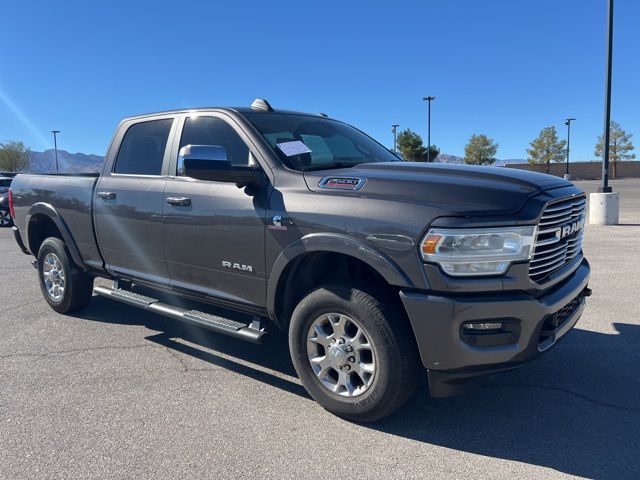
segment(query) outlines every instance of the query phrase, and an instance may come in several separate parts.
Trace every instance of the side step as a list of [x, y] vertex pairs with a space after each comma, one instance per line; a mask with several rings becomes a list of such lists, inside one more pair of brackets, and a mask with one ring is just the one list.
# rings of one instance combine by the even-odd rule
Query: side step
[[129, 305], [211, 330], [255, 343], [261, 343], [263, 337], [266, 333], [260, 326], [259, 319], [254, 320], [251, 324], [247, 324], [196, 310], [188, 310], [163, 303], [157, 299], [125, 290], [99, 286], [94, 288], [94, 293]]

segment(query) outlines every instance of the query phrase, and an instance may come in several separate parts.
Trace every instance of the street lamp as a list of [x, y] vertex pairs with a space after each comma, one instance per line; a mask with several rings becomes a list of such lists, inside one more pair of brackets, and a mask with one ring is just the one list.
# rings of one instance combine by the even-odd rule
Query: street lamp
[[59, 171], [58, 163], [57, 146], [57, 134], [61, 132], [58, 130], [52, 130], [51, 133], [53, 134], [54, 140], [55, 157], [56, 173], [60, 172]]
[[428, 103], [428, 153], [427, 162], [430, 162], [431, 146], [430, 133], [431, 135], [431, 102], [437, 97], [433, 96], [425, 96], [427, 97], [423, 97], [423, 101], [427, 101]]
[[570, 134], [571, 122], [577, 120], [574, 118], [568, 118], [565, 120], [565, 124], [567, 127], [567, 138], [566, 159], [566, 178], [568, 181], [569, 177], [569, 166], [570, 144]]
[[614, 0], [608, 0], [608, 21], [607, 44], [606, 65], [605, 98], [604, 127], [603, 142], [602, 186], [598, 188], [598, 191], [590, 194], [589, 211], [589, 223], [600, 225], [617, 225], [619, 221], [619, 205], [620, 201], [618, 192], [614, 193], [608, 183], [610, 129], [611, 109], [611, 91], [612, 69], [613, 37]]
[[612, 188], [608, 185], [609, 175], [608, 177], [609, 157], [610, 127], [611, 107], [611, 90], [612, 68], [613, 27], [614, 0], [608, 0], [608, 39], [607, 48], [606, 67], [605, 100], [604, 139], [602, 176], [603, 182], [602, 187], [598, 187], [598, 192], [605, 193], [612, 193]]
[[399, 124], [393, 124], [392, 127], [393, 137], [394, 135], [393, 151], [396, 152], [397, 150], [397, 127], [399, 127]]

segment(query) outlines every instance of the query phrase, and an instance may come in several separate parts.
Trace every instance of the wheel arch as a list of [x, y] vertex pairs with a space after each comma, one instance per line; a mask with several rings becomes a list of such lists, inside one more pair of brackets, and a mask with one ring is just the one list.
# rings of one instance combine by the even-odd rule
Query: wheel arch
[[45, 239], [51, 236], [60, 238], [65, 244], [74, 262], [80, 266], [84, 265], [77, 246], [69, 229], [64, 221], [55, 208], [49, 204], [40, 202], [33, 205], [29, 210], [25, 219], [25, 225], [27, 244], [29, 249], [33, 255], [37, 257], [40, 246]]
[[[294, 288], [295, 283], [301, 273], [301, 268], [305, 268], [304, 272], [314, 272], [316, 279], [320, 278], [327, 269], [329, 262], [338, 260], [343, 261], [350, 265], [356, 265], [370, 274], [376, 276], [388, 286], [397, 287], [413, 287], [411, 281], [389, 257], [356, 238], [341, 234], [310, 234], [287, 246], [276, 259], [270, 273], [267, 289], [267, 310], [271, 319], [281, 328], [286, 327], [292, 309], [292, 305], [296, 300], [295, 290], [305, 290], [304, 286], [298, 285]], [[318, 272], [314, 271], [316, 266], [325, 270]]]

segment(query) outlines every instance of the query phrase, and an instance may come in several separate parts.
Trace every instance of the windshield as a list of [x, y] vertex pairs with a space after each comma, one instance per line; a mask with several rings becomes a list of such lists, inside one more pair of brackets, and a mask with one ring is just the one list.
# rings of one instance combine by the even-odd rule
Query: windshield
[[395, 155], [370, 137], [351, 126], [331, 119], [299, 114], [269, 113], [245, 113], [246, 118], [255, 126], [283, 162], [292, 169], [303, 171], [349, 167], [362, 163], [400, 161]]

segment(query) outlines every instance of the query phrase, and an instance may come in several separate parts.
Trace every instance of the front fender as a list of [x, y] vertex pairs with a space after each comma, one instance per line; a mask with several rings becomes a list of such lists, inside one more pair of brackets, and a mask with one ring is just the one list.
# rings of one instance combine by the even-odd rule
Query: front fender
[[409, 278], [402, 272], [395, 262], [383, 253], [355, 238], [344, 234], [324, 233], [315, 233], [304, 236], [286, 247], [276, 259], [269, 275], [267, 291], [267, 309], [270, 316], [274, 317], [277, 291], [283, 273], [288, 265], [302, 255], [312, 252], [328, 252], [341, 254], [361, 260], [381, 275], [389, 284], [410, 289], [413, 285]]
[[25, 238], [32, 253], [37, 257], [38, 253], [33, 251], [33, 247], [30, 243], [29, 229], [31, 224], [31, 218], [36, 215], [41, 214], [46, 216], [53, 221], [60, 232], [63, 238], [65, 244], [70, 253], [73, 261], [78, 265], [83, 267], [84, 263], [71, 233], [67, 225], [54, 207], [50, 204], [42, 202], [38, 202], [30, 207], [25, 218]]

